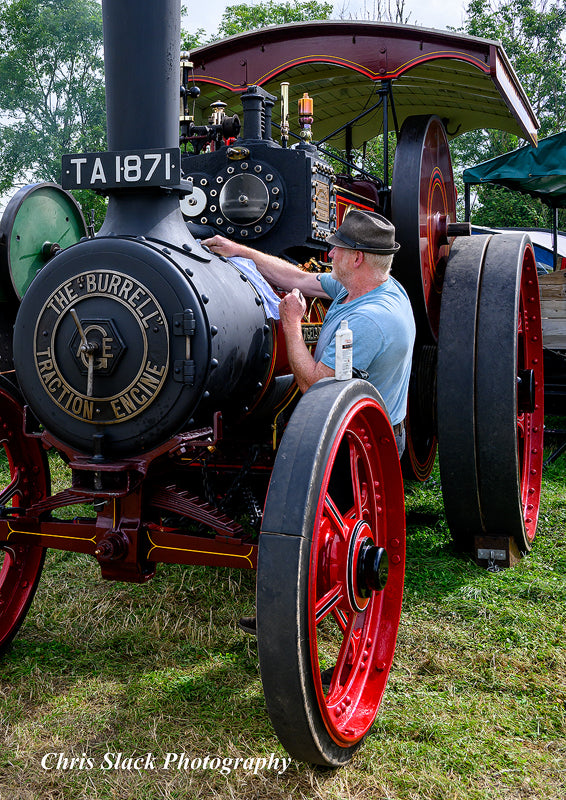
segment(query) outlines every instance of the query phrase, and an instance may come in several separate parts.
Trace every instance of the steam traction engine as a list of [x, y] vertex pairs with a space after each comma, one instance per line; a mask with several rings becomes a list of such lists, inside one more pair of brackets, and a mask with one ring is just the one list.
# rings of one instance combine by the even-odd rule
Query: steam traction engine
[[[273, 309], [278, 297], [247, 265], [213, 256], [197, 239], [217, 230], [323, 270], [325, 240], [348, 203], [393, 214], [409, 255], [422, 269], [398, 266], [413, 294], [421, 331], [411, 408], [412, 469], [423, 479], [436, 446], [434, 382], [438, 338], [439, 436], [446, 438], [443, 479], [456, 539], [467, 546], [475, 536], [501, 534], [530, 546], [536, 523], [541, 470], [531, 453], [539, 419], [534, 276], [528, 241], [482, 239], [448, 249], [457, 233], [442, 124], [433, 117], [403, 124], [392, 183], [407, 194], [399, 207], [387, 183], [365, 174], [354, 180], [350, 168], [339, 178], [308, 137], [313, 112], [306, 96], [300, 108], [303, 141], [296, 147], [279, 146], [270, 135], [275, 94], [248, 79], [240, 87], [244, 126], [216, 100], [211, 119], [197, 125], [189, 107], [203, 101], [186, 59], [183, 66], [181, 132], [188, 151], [181, 159], [178, 122], [179, 2], [135, 3], [103, 2], [109, 151], [63, 157], [64, 186], [93, 188], [109, 196], [108, 211], [101, 232], [81, 237], [82, 216], [71, 196], [51, 184], [25, 188], [11, 202], [0, 222], [5, 272], [1, 349], [0, 406], [5, 481], [1, 495], [0, 647], [7, 647], [25, 616], [38, 583], [47, 546], [95, 556], [105, 578], [142, 582], [151, 579], [159, 562], [257, 568], [258, 651], [267, 707], [278, 737], [295, 758], [335, 766], [349, 761], [373, 723], [392, 663], [401, 605], [405, 557], [404, 487], [391, 424], [378, 393], [366, 381], [321, 381], [299, 399], [286, 361], [284, 341]], [[503, 348], [494, 388], [479, 369], [492, 370], [485, 330], [498, 323], [493, 306], [481, 306], [490, 279], [495, 293], [502, 287], [495, 265], [505, 264], [506, 320], [496, 335]], [[477, 409], [488, 415], [496, 398], [501, 405], [497, 435], [506, 436], [494, 487]], [[48, 450], [62, 457], [70, 469], [69, 486], [51, 493]], [[502, 506], [515, 508], [515, 520], [492, 521], [486, 491], [496, 492], [508, 480]], [[325, 309], [312, 304], [304, 336], [313, 341]], [[68, 520], [57, 512], [77, 502], [92, 507], [92, 515]], [[468, 481], [461, 507], [457, 457], [464, 443]], [[440, 167], [419, 157], [432, 137], [443, 161]], [[432, 298], [442, 281], [450, 299], [439, 311]], [[423, 214], [416, 238], [403, 214]], [[430, 271], [438, 271], [437, 285], [421, 294]], [[328, 687], [320, 675], [327, 663], [336, 664]], [[284, 146], [289, 144], [285, 109], [280, 117]], [[215, 61], [205, 56], [199, 61], [202, 72]], [[215, 92], [223, 83], [209, 70]], [[378, 101], [387, 109], [388, 85]], [[13, 310], [21, 298], [12, 338]], [[464, 279], [464, 294], [451, 287]], [[455, 386], [470, 394], [464, 403]]]

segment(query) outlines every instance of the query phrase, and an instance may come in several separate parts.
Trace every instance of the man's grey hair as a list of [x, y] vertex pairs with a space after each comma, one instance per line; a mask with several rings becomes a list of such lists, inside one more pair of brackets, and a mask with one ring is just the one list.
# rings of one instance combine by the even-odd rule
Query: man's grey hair
[[387, 277], [391, 270], [393, 259], [393, 254], [386, 255], [364, 252], [365, 259], [375, 270], [380, 272], [383, 277]]

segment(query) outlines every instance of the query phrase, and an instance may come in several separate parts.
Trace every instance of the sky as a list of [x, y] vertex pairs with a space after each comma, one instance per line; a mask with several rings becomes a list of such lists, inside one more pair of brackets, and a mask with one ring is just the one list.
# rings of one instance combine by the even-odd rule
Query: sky
[[[464, 9], [467, 4], [464, 0], [405, 0], [405, 16], [409, 15], [409, 24], [419, 25], [428, 28], [444, 29], [449, 26], [459, 27], [464, 19]], [[187, 7], [189, 12], [183, 21], [183, 29], [195, 32], [199, 28], [204, 28], [207, 33], [213, 33], [217, 30], [224, 8], [229, 5], [235, 5], [244, 0], [183, 0], [183, 4]], [[334, 7], [336, 19], [344, 9], [346, 18], [371, 19], [374, 15], [374, 10], [376, 3], [372, 0], [336, 0]]]

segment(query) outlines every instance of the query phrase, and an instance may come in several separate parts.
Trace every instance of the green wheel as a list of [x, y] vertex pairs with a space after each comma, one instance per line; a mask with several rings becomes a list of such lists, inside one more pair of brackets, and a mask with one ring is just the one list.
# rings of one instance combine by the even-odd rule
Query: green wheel
[[0, 269], [3, 275], [1, 287], [6, 295], [13, 288], [18, 299], [22, 298], [36, 274], [55, 253], [76, 243], [86, 235], [86, 225], [80, 207], [71, 195], [54, 183], [38, 183], [23, 187], [11, 198], [0, 221]]

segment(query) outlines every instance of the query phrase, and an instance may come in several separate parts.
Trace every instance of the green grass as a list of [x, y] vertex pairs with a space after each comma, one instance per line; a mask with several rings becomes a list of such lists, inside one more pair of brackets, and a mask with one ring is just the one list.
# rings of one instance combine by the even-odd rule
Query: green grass
[[[395, 661], [378, 720], [360, 751], [347, 768], [331, 771], [293, 762], [284, 774], [240, 769], [223, 776], [218, 770], [98, 770], [106, 752], [155, 756], [159, 763], [167, 752], [223, 758], [285, 756], [267, 717], [259, 675], [255, 640], [236, 629], [237, 617], [253, 611], [255, 574], [231, 570], [160, 566], [156, 577], [145, 586], [104, 582], [92, 558], [50, 551], [35, 602], [13, 646], [2, 660], [0, 687], [0, 799], [5, 800], [190, 800], [198, 798], [362, 800], [565, 800], [566, 791], [566, 456], [545, 471], [539, 532], [532, 552], [511, 570], [490, 574], [453, 550], [443, 513], [438, 471], [425, 485], [407, 484], [408, 552], [404, 607]], [[42, 770], [41, 759], [49, 751], [93, 759], [96, 769]]]

